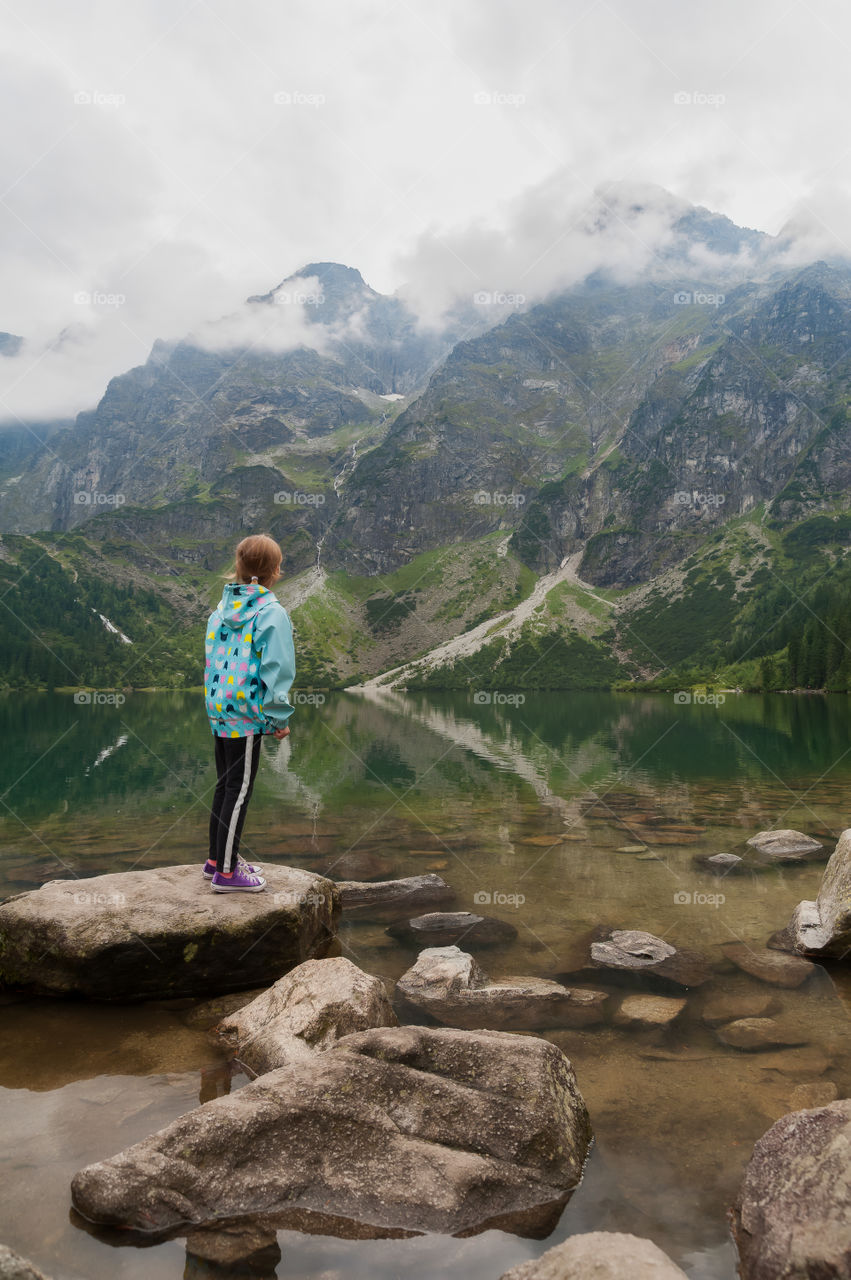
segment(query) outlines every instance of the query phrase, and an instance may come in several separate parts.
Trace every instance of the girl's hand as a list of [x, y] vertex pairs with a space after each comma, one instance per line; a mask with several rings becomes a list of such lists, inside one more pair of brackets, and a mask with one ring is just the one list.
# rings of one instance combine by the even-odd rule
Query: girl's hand
[[285, 727], [274, 730], [274, 736], [278, 741], [290, 735], [290, 731], [289, 727]]

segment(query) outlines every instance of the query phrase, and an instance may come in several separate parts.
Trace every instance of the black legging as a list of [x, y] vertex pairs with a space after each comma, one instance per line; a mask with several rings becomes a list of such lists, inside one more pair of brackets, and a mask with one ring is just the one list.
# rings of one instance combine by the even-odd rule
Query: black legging
[[216, 862], [218, 872], [230, 873], [236, 864], [247, 807], [252, 793], [260, 756], [262, 735], [255, 735], [239, 738], [215, 737], [215, 759], [217, 774], [217, 782], [212, 804], [209, 829], [209, 859]]

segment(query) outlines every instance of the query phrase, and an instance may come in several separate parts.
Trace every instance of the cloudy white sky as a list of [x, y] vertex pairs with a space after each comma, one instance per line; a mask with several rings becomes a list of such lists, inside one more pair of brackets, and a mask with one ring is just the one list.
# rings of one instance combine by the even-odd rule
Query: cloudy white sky
[[[0, 327], [30, 340], [19, 359], [0, 361], [0, 414], [9, 418], [66, 415], [96, 403], [109, 377], [145, 360], [155, 337], [175, 337], [265, 291], [310, 260], [336, 260], [359, 268], [370, 285], [387, 293], [405, 285], [427, 308], [436, 289], [514, 288], [565, 269], [566, 244], [577, 268], [576, 216], [601, 183], [650, 183], [772, 234], [791, 222], [816, 255], [841, 250], [851, 237], [851, 175], [846, 125], [851, 97], [851, 13], [841, 0], [718, 0], [704, 6], [673, 0], [162, 0], [7, 0], [1, 6], [3, 116], [0, 239], [4, 283]], [[59, 348], [44, 347], [64, 331]]]

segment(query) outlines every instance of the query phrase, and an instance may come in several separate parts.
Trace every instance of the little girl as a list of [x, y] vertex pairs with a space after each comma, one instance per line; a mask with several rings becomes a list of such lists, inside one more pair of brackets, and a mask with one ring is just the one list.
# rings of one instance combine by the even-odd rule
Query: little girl
[[280, 546], [269, 536], [258, 535], [245, 538], [236, 548], [234, 583], [226, 584], [221, 600], [209, 620], [206, 633], [205, 701], [215, 741], [217, 780], [209, 825], [209, 855], [203, 871], [214, 892], [261, 892], [267, 884], [258, 869], [239, 857], [240, 838], [257, 771], [263, 734], [272, 734], [280, 740], [290, 733], [286, 723], [293, 711], [288, 696], [296, 672], [291, 623], [286, 611], [270, 589], [280, 577], [282, 554]]

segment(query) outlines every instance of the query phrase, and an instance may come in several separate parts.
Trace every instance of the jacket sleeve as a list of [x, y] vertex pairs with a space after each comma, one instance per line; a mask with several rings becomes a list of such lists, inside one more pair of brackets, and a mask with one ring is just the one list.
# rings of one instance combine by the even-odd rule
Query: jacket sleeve
[[291, 622], [285, 609], [281, 606], [266, 609], [256, 621], [254, 633], [255, 646], [261, 655], [259, 673], [263, 689], [262, 713], [271, 729], [284, 727], [293, 711], [288, 695], [295, 676], [295, 660]]

